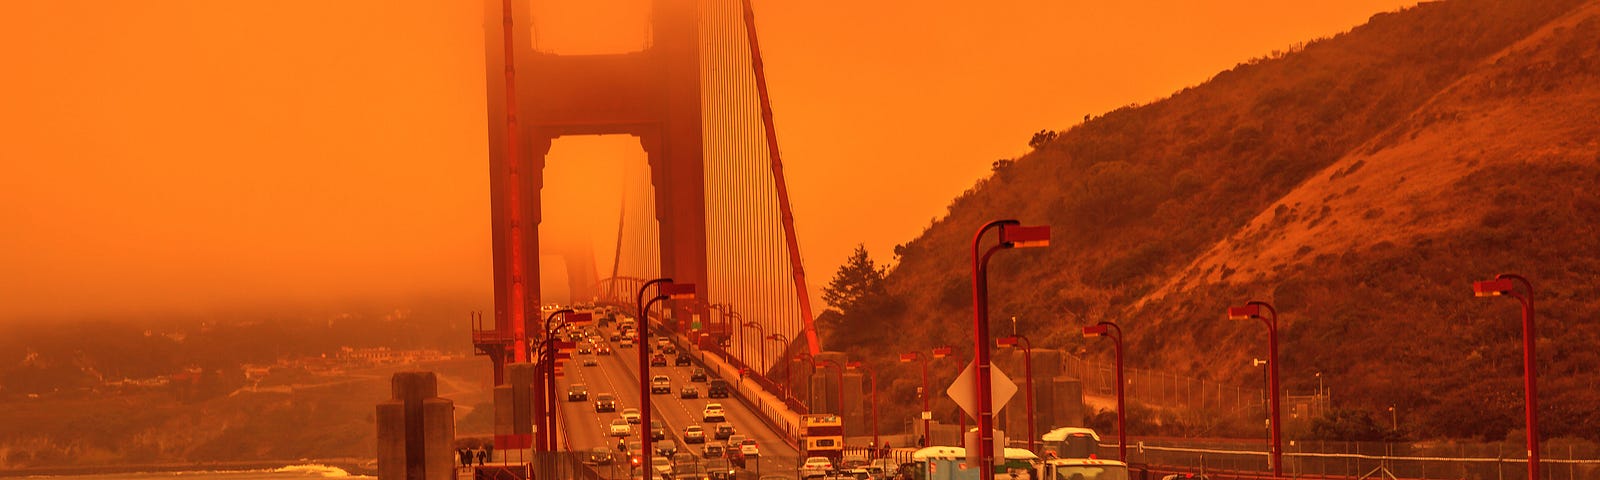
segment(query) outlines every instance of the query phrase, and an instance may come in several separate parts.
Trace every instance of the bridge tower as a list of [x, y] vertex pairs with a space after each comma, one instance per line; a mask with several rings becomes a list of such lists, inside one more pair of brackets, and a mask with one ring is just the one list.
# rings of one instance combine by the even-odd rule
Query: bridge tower
[[681, 282], [696, 284], [699, 298], [705, 298], [707, 283], [706, 224], [697, 2], [693, 0], [653, 0], [650, 44], [645, 49], [630, 53], [591, 55], [558, 55], [535, 50], [531, 29], [533, 13], [528, 0], [485, 0], [485, 40], [490, 193], [494, 274], [495, 335], [482, 337], [499, 339], [477, 346], [495, 362], [495, 382], [502, 383], [504, 363], [527, 360], [525, 318], [539, 316], [539, 226], [545, 157], [554, 139], [564, 135], [628, 134], [638, 138], [648, 160], [659, 228], [660, 272]]

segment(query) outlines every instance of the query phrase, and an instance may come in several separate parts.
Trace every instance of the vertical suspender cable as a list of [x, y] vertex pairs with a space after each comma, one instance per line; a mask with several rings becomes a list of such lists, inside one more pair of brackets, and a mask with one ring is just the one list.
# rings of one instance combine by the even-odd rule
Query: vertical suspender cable
[[773, 119], [772, 110], [756, 33], [752, 6], [750, 0], [741, 0], [744, 21], [760, 105], [762, 120], [771, 162], [774, 183], [776, 188], [787, 249], [793, 276], [797, 305], [800, 311], [809, 350], [813, 355], [821, 352], [821, 346], [814, 327], [814, 320], [795, 234], [792, 210], [789, 201]]

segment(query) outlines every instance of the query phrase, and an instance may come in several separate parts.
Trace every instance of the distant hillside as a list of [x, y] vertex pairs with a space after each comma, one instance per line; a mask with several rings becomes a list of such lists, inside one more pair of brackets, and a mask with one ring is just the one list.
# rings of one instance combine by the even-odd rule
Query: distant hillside
[[[1109, 349], [1077, 336], [1079, 326], [1103, 319], [1118, 321], [1128, 333], [1130, 364], [1241, 385], [1258, 374], [1247, 362], [1266, 353], [1262, 327], [1225, 320], [1224, 307], [1251, 299], [1271, 300], [1280, 308], [1284, 383], [1292, 391], [1311, 391], [1320, 371], [1340, 406], [1376, 412], [1396, 404], [1409, 435], [1503, 438], [1521, 423], [1521, 344], [1514, 300], [1473, 298], [1470, 281], [1509, 271], [1530, 275], [1538, 288], [1544, 434], [1595, 437], [1600, 418], [1600, 353], [1600, 146], [1600, 0], [1434, 2], [1378, 16], [1347, 33], [1239, 66], [1155, 103], [1118, 109], [1062, 132], [1014, 161], [995, 162], [995, 172], [950, 204], [949, 214], [902, 247], [887, 289], [905, 308], [864, 328], [830, 329], [829, 345], [878, 361], [883, 370], [918, 380], [883, 352], [915, 350], [943, 342], [971, 351], [970, 244], [973, 232], [988, 219], [1011, 218], [1055, 227], [1050, 249], [1002, 253], [991, 262], [991, 307], [996, 332], [1009, 332], [1011, 315], [1039, 346], [1098, 354]], [[891, 403], [910, 403], [912, 382], [892, 382]], [[892, 331], [928, 331], [915, 339], [889, 336]]]

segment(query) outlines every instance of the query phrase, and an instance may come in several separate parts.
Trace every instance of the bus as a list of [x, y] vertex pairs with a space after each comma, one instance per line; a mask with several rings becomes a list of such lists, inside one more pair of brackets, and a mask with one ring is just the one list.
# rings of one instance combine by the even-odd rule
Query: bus
[[1074, 427], [1055, 428], [1042, 436], [1047, 458], [1051, 456], [1061, 458], [1094, 458], [1098, 452], [1100, 438], [1094, 430], [1088, 428]]
[[819, 456], [828, 458], [837, 466], [842, 459], [844, 443], [844, 428], [842, 418], [836, 415], [826, 414], [809, 414], [801, 417], [801, 457]]
[[[915, 480], [975, 480], [980, 478], [979, 469], [968, 463], [965, 447], [934, 446], [916, 450], [911, 456], [910, 468], [911, 478]], [[994, 467], [997, 479], [1029, 476], [1036, 479], [1041, 478], [1036, 476], [1038, 456], [1024, 448], [1005, 448], [1003, 462], [998, 461]]]

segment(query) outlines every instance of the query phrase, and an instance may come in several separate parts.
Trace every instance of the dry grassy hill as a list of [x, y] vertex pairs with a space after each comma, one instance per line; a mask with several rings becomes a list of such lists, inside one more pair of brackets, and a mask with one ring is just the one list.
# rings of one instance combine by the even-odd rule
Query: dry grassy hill
[[[1469, 282], [1501, 272], [1526, 273], [1539, 288], [1541, 382], [1546, 434], [1595, 437], [1600, 418], [1600, 357], [1593, 349], [1600, 341], [1600, 201], [1600, 1], [1515, 1], [1457, 0], [1380, 14], [1350, 32], [1239, 66], [1154, 104], [1122, 108], [1074, 127], [1013, 162], [997, 164], [994, 174], [951, 203], [950, 214], [898, 249], [901, 259], [889, 277], [889, 290], [906, 308], [889, 318], [848, 319], [844, 322], [887, 328], [841, 328], [827, 340], [834, 346], [885, 362], [880, 367], [914, 378], [882, 353], [950, 342], [971, 349], [970, 242], [973, 231], [987, 220], [1007, 217], [1055, 227], [1051, 249], [1003, 253], [991, 263], [991, 312], [995, 320], [1016, 316], [1038, 345], [1092, 352], [1105, 350], [1076, 336], [1077, 326], [1106, 318], [1124, 325], [1132, 364], [1245, 385], [1249, 358], [1265, 355], [1262, 328], [1225, 321], [1223, 308], [1252, 298], [1273, 301], [1281, 310], [1285, 385], [1296, 391], [1313, 390], [1320, 371], [1345, 407], [1379, 411], [1393, 403], [1407, 413], [1402, 426], [1414, 436], [1502, 437], [1520, 425], [1520, 340], [1513, 300], [1472, 298]], [[915, 395], [902, 380], [888, 397], [908, 404]], [[932, 338], [894, 338], [883, 331], [929, 331]]]

